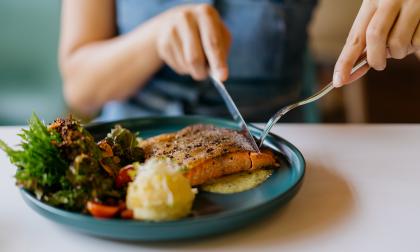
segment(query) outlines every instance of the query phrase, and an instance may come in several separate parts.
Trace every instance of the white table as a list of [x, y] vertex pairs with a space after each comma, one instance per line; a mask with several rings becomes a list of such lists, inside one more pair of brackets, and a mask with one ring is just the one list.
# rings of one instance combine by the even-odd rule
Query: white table
[[[420, 251], [420, 125], [289, 125], [276, 126], [274, 131], [296, 145], [303, 152], [308, 164], [306, 176], [301, 190], [289, 204], [279, 210], [272, 216], [254, 225], [239, 231], [219, 237], [209, 238], [192, 242], [138, 243], [126, 243], [101, 239], [72, 232], [40, 216], [26, 206], [20, 196], [12, 178], [15, 169], [10, 164], [4, 154], [0, 152], [0, 251], [90, 251], [187, 251], [364, 251]], [[18, 142], [16, 135], [19, 127], [0, 127], [0, 137], [12, 145]]]

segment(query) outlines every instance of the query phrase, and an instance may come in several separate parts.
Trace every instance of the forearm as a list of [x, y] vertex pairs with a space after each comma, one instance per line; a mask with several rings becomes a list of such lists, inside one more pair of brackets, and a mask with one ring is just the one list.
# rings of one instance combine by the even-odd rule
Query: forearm
[[156, 48], [156, 31], [158, 30], [157, 23], [151, 20], [130, 33], [125, 35], [106, 40], [89, 43], [74, 49], [61, 56], [60, 62], [64, 85], [64, 93], [67, 102], [72, 109], [85, 116], [93, 115], [105, 102], [111, 100], [119, 100], [127, 98], [142, 86], [163, 64], [158, 55]]

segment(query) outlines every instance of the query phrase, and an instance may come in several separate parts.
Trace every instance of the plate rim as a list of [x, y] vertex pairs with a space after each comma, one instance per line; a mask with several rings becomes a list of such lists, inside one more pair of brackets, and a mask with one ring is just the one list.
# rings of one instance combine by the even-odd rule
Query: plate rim
[[[104, 219], [96, 218], [92, 216], [77, 212], [70, 211], [49, 205], [39, 200], [30, 192], [23, 188], [19, 188], [22, 196], [39, 208], [47, 212], [52, 214], [56, 217], [64, 218], [73, 221], [83, 221], [92, 224], [97, 223], [115, 225], [115, 224], [148, 228], [170, 227], [181, 224], [191, 224], [191, 225], [210, 222], [221, 219], [224, 219], [233, 216], [243, 215], [253, 211], [258, 208], [265, 208], [290, 196], [298, 190], [302, 183], [306, 173], [306, 162], [301, 152], [292, 143], [281, 137], [273, 133], [269, 133], [270, 138], [274, 138], [276, 142], [280, 142], [290, 148], [294, 154], [298, 157], [298, 161], [301, 165], [299, 176], [287, 190], [271, 199], [256, 205], [239, 209], [234, 209], [229, 211], [206, 215], [195, 218], [185, 218], [177, 220], [160, 222], [132, 220], [118, 219]], [[181, 122], [185, 120], [194, 120], [197, 124], [201, 121], [214, 121], [225, 125], [227, 124], [235, 128], [235, 123], [228, 119], [193, 115], [195, 116], [154, 116], [127, 118], [120, 120], [101, 122], [95, 122], [84, 125], [88, 129], [95, 127], [107, 125], [123, 124], [129, 122], [147, 120], [154, 121], [177, 120]], [[252, 135], [256, 135], [262, 130], [253, 124], [248, 124]]]

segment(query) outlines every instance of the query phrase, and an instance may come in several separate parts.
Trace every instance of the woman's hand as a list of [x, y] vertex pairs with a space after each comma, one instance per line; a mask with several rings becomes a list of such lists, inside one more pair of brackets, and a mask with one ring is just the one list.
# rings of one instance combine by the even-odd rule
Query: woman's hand
[[223, 81], [227, 79], [228, 75], [227, 57], [231, 42], [231, 36], [216, 10], [211, 5], [205, 4], [191, 5], [176, 7], [156, 18], [162, 18], [162, 28], [157, 37], [157, 50], [161, 59], [175, 71], [180, 74], [186, 74], [190, 75], [197, 80], [202, 80], [208, 77], [210, 71]]
[[420, 0], [364, 0], [357, 16], [353, 24], [345, 45], [337, 62], [335, 67], [333, 80], [336, 87], [349, 83], [363, 75], [368, 69], [368, 67], [362, 68], [351, 76], [350, 71], [360, 55], [366, 49], [369, 66], [379, 71], [384, 70], [386, 66], [386, 60], [388, 57], [397, 59], [401, 59], [409, 54], [420, 51]]
[[115, 27], [115, 0], [62, 0], [62, 23], [60, 43], [60, 67], [64, 84], [63, 88], [66, 101], [72, 111], [85, 117], [93, 116], [106, 102], [113, 100], [124, 100], [138, 92], [161, 67], [165, 63], [181, 74], [189, 74], [196, 79], [204, 79], [208, 74], [209, 68], [224, 81], [227, 77], [228, 73], [226, 61], [230, 42], [230, 35], [214, 8], [209, 5], [185, 5], [173, 8], [148, 20], [126, 34], [118, 36]]

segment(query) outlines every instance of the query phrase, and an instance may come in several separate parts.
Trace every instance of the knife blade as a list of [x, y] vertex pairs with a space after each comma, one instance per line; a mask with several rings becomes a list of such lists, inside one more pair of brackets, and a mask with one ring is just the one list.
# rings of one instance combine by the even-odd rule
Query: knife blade
[[241, 129], [241, 133], [244, 134], [255, 151], [260, 152], [259, 148], [251, 134], [241, 114], [238, 109], [224, 85], [220, 80], [212, 75], [210, 77], [215, 87], [218, 91], [219, 93], [222, 97], [228, 109], [234, 120], [238, 125]]

